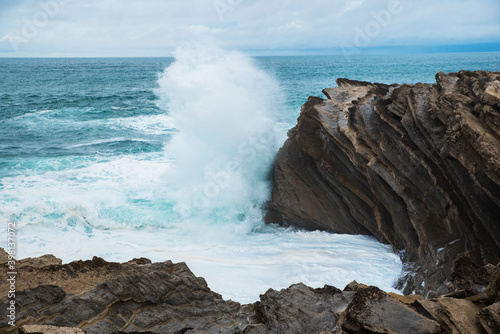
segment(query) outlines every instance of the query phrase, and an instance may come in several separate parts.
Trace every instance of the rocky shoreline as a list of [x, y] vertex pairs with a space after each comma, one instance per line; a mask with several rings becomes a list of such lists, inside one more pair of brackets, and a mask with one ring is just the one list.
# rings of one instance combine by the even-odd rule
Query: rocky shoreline
[[267, 216], [267, 222], [342, 233], [372, 235], [381, 242], [390, 244], [396, 252], [401, 252], [410, 273], [399, 283], [405, 294], [416, 293], [428, 296], [438, 296], [451, 292], [447, 284], [452, 279], [454, 265], [461, 259], [474, 263], [479, 267], [489, 263], [496, 264], [500, 261], [500, 72], [472, 71], [446, 74], [441, 72], [436, 75], [436, 84], [389, 85], [338, 79], [338, 87], [323, 90], [327, 98], [311, 97], [303, 106], [296, 127], [289, 131], [289, 137], [279, 152], [274, 167], [273, 188]]
[[[76, 261], [63, 265], [60, 260], [51, 255], [46, 255], [39, 258], [30, 258], [19, 261], [17, 270], [16, 313], [15, 326], [9, 326], [7, 301], [0, 305], [2, 312], [0, 333], [41, 333], [54, 334], [85, 333], [90, 334], [113, 333], [293, 333], [479, 333], [500, 333], [500, 265], [485, 267], [483, 278], [488, 284], [485, 290], [467, 298], [464, 290], [458, 290], [448, 296], [426, 299], [418, 295], [405, 296], [384, 292], [376, 287], [352, 282], [341, 291], [335, 287], [326, 285], [322, 288], [314, 289], [299, 283], [278, 291], [270, 289], [253, 304], [241, 305], [236, 302], [223, 300], [220, 295], [210, 290], [203, 278], [195, 276], [183, 262], [175, 264], [171, 262], [153, 263], [146, 258], [135, 259], [125, 263], [112, 263], [96, 257], [87, 261]], [[0, 279], [6, 282], [7, 256], [3, 249], [0, 264], [3, 268]], [[9, 287], [3, 283], [0, 287], [0, 294], [7, 295]]]
[[[185, 263], [157, 262], [142, 258], [123, 263], [112, 263], [99, 258], [62, 264], [61, 260], [51, 255], [21, 260], [16, 265], [15, 326], [9, 326], [10, 299], [5, 299], [1, 306], [0, 333], [339, 333], [347, 334], [370, 333], [500, 333], [500, 72], [462, 72], [436, 75], [436, 84], [388, 85], [338, 79], [338, 87], [323, 90], [327, 100], [312, 96], [303, 107], [296, 127], [292, 129], [274, 164], [272, 197], [268, 205], [266, 222], [343, 233], [372, 235], [402, 254], [409, 273], [399, 282], [405, 296], [385, 292], [376, 287], [353, 282], [342, 290], [332, 286], [315, 289], [299, 283], [278, 291], [270, 289], [256, 303], [244, 305], [225, 299], [211, 290], [203, 278], [194, 276]], [[0, 249], [0, 295], [9, 295], [7, 253]]]

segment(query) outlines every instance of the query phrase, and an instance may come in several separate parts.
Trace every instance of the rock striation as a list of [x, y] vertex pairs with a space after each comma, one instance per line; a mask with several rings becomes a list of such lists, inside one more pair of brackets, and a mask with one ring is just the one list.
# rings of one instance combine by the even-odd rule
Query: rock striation
[[[16, 327], [9, 326], [7, 315], [8, 300], [0, 304], [0, 311], [3, 315], [0, 324], [0, 333], [15, 332], [20, 326], [26, 333], [30, 333], [30, 327], [24, 325], [40, 325], [64, 327], [68, 333], [72, 333], [71, 328], [77, 328], [88, 334], [115, 333], [120, 332], [184, 333], [194, 328], [210, 333], [215, 333], [228, 328], [232, 330], [240, 324], [247, 324], [246, 317], [239, 315], [241, 305], [235, 302], [223, 300], [220, 295], [211, 291], [203, 278], [196, 277], [183, 262], [175, 264], [170, 261], [155, 263], [143, 258], [133, 260], [124, 264], [107, 262], [100, 258], [96, 257], [88, 261], [76, 261], [65, 265], [55, 264], [41, 265], [40, 258], [21, 261], [22, 265], [17, 268], [16, 289]], [[8, 286], [2, 283], [0, 290], [1, 296], [7, 296]], [[8, 270], [1, 270], [0, 278], [4, 283], [7, 277], [3, 277]]]
[[[342, 291], [332, 286], [314, 289], [299, 283], [278, 291], [271, 289], [261, 296], [259, 301], [246, 305], [224, 300], [216, 293], [211, 291], [203, 278], [196, 277], [184, 263], [175, 264], [171, 262], [153, 263], [146, 259], [137, 259], [124, 263], [112, 263], [96, 257], [89, 261], [77, 261], [63, 265], [53, 256], [22, 260], [23, 265], [18, 268], [18, 280], [23, 288], [16, 291], [16, 326], [10, 326], [6, 319], [7, 298], [0, 306], [2, 317], [0, 324], [0, 333], [44, 334], [143, 333], [157, 334], [164, 333], [192, 334], [209, 333], [258, 334], [305, 333], [318, 334], [339, 333], [347, 334], [370, 333], [465, 333], [500, 333], [500, 264], [488, 269], [487, 289], [482, 293], [467, 298], [447, 296], [427, 299], [417, 295], [404, 296], [382, 291], [376, 287], [352, 282]], [[0, 286], [2, 295], [8, 289], [3, 282]]]
[[[486, 288], [480, 278], [474, 280], [474, 266], [481, 267], [488, 263], [497, 264], [500, 260], [500, 72], [462, 72], [446, 74], [441, 72], [436, 75], [436, 84], [389, 85], [338, 79], [337, 87], [323, 90], [327, 98], [311, 97], [303, 106], [296, 126], [289, 131], [287, 140], [279, 152], [274, 165], [273, 186], [266, 219], [270, 223], [342, 233], [372, 235], [381, 242], [391, 244], [396, 252], [401, 252], [409, 273], [400, 283], [406, 294], [413, 292], [433, 297], [461, 289], [460, 282], [471, 283], [466, 293], [470, 295]], [[464, 264], [473, 264], [467, 270]]]

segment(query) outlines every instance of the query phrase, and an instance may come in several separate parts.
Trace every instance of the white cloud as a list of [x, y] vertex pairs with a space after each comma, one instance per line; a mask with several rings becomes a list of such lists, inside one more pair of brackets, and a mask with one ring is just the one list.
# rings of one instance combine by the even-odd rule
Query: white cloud
[[298, 21], [292, 21], [276, 27], [271, 27], [270, 32], [273, 33], [287, 33], [293, 31], [298, 31], [302, 30], [303, 26], [304, 26], [302, 22]]
[[354, 1], [348, 1], [342, 8], [339, 12], [338, 11], [337, 17], [340, 17], [344, 15], [348, 12], [353, 10], [357, 8], [363, 4], [364, 0], [356, 0]]
[[[376, 33], [370, 39], [370, 47], [398, 45], [424, 45], [464, 43], [500, 42], [500, 2], [496, 0], [399, 0], [403, 9], [400, 14], [392, 15], [388, 24], [375, 29], [376, 15], [388, 10], [389, 3], [396, 0], [351, 0], [347, 2], [340, 0], [310, 0], [306, 2], [299, 0], [280, 1], [276, 0], [216, 0], [226, 6], [217, 8], [212, 0], [88, 0], [84, 1], [62, 0], [20, 0], [0, 3], [0, 55], [7, 56], [65, 55], [70, 56], [169, 56], [176, 46], [184, 42], [205, 39], [219, 40], [222, 47], [254, 51], [292, 50], [337, 48], [344, 43], [352, 44], [358, 30], [370, 28]], [[18, 51], [14, 51], [10, 38], [5, 36], [19, 36], [27, 40], [17, 45]], [[60, 6], [55, 11], [54, 2]], [[53, 10], [45, 10], [51, 5]]]
[[203, 25], [191, 25], [185, 28], [186, 30], [187, 31], [194, 34], [204, 34], [210, 32], [210, 28], [207, 27]]

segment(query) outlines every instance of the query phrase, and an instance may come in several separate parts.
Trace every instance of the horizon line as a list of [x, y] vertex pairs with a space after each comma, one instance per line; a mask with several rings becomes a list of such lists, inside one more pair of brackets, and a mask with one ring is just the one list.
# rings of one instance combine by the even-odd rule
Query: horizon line
[[[323, 53], [299, 54], [301, 53], [293, 54], [252, 54], [242, 51], [238, 51], [252, 57], [319, 57], [326, 56], [324, 57], [333, 56], [355, 57], [376, 56], [398, 56], [421, 55], [457, 54], [489, 53], [500, 53], [499, 49], [494, 51], [463, 51], [433, 52], [412, 52], [406, 53], [402, 52], [374, 53], [365, 53], [353, 55], [347, 55], [336, 53]], [[20, 58], [27, 59], [42, 59], [72, 58], [76, 59], [101, 58], [126, 58], [130, 59], [135, 58], [175, 58], [175, 56], [111, 56], [103, 55], [97, 56], [93, 55], [83, 56], [76, 56], [68, 55], [60, 56], [54, 55], [46, 56], [42, 55], [36, 56], [3, 56], [0, 52], [0, 59], [16, 59]]]

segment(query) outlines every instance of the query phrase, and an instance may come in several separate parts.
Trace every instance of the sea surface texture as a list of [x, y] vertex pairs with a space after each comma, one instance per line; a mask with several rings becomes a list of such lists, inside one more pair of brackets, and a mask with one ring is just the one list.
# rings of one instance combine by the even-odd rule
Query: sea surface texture
[[0, 246], [7, 247], [7, 221], [16, 224], [18, 259], [52, 253], [67, 262], [96, 255], [112, 261], [126, 261], [136, 257], [146, 257], [156, 261], [185, 261], [196, 275], [205, 277], [210, 287], [227, 298], [242, 302], [253, 302], [269, 288], [283, 288], [300, 281], [315, 288], [328, 284], [342, 288], [353, 279], [390, 291], [402, 270], [400, 259], [389, 246], [380, 244], [370, 237], [301, 231], [263, 224], [263, 210], [270, 194], [270, 172], [275, 154], [286, 138], [286, 131], [294, 126], [301, 107], [309, 95], [321, 96], [322, 88], [333, 87], [338, 77], [385, 83], [433, 82], [437, 71], [481, 70], [500, 70], [499, 53], [373, 56], [263, 57], [251, 58], [239, 53], [200, 47], [187, 47], [176, 50], [175, 58], [110, 58], [0, 59], [0, 217], [4, 230]]

